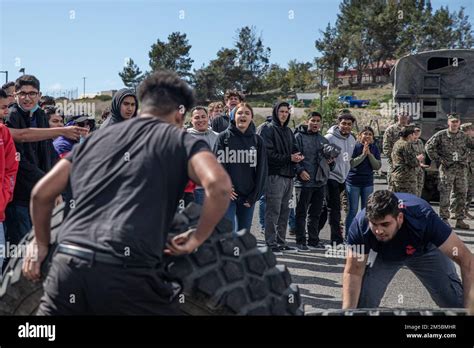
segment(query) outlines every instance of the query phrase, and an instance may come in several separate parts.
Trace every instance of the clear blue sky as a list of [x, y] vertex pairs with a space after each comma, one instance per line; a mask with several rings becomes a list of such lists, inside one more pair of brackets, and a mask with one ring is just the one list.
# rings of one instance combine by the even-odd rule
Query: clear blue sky
[[[272, 48], [270, 61], [285, 66], [292, 59], [312, 62], [318, 53], [313, 44], [329, 21], [334, 24], [338, 12], [339, 0], [181, 0], [177, 1], [163, 0], [0, 0], [0, 70], [9, 70], [9, 80], [17, 79], [19, 67], [24, 67], [27, 73], [34, 74], [40, 79], [43, 92], [59, 89], [69, 89], [78, 88], [82, 94], [82, 77], [86, 76], [86, 93], [122, 88], [122, 82], [118, 75], [128, 57], [132, 58], [142, 71], [149, 70], [148, 53], [150, 47], [158, 38], [165, 42], [172, 31], [186, 32], [192, 48], [190, 53], [195, 62], [193, 67], [198, 68], [213, 58], [221, 47], [234, 47], [237, 29], [247, 25], [254, 25], [261, 34], [265, 45]], [[474, 17], [474, 0], [445, 0], [432, 2], [434, 9], [447, 4], [452, 12], [464, 5], [472, 23]], [[0, 74], [0, 82], [4, 82], [4, 74]]]

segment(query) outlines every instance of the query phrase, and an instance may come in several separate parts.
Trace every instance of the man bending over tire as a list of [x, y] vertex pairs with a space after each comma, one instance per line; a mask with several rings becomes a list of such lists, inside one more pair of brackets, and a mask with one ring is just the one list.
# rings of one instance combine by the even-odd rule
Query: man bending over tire
[[[474, 257], [466, 246], [452, 230], [450, 226], [442, 221], [427, 202], [411, 194], [403, 193], [393, 193], [387, 190], [380, 190], [369, 196], [367, 207], [358, 214], [349, 229], [346, 264], [343, 276], [343, 309], [356, 308], [377, 308], [390, 282], [400, 268], [406, 266], [412, 271], [427, 289], [435, 303], [440, 307], [459, 308], [467, 305], [469, 293], [474, 279]], [[453, 259], [460, 267], [462, 283], [457, 274]]]
[[[231, 182], [226, 172], [213, 155], [205, 141], [194, 137], [182, 130], [185, 112], [193, 106], [194, 98], [192, 89], [173, 72], [162, 71], [149, 76], [139, 87], [139, 100], [142, 107], [140, 117], [100, 130], [75, 148], [66, 158], [61, 160], [33, 189], [31, 208], [35, 237], [29, 246], [23, 267], [24, 276], [35, 281], [40, 281], [40, 265], [47, 253], [50, 240], [50, 219], [55, 197], [65, 190], [69, 178], [74, 204], [58, 231], [58, 246], [49, 272], [44, 282], [44, 292], [38, 311], [38, 315], [68, 315], [91, 314], [122, 315], [168, 315], [179, 314], [176, 304], [176, 291], [159, 273], [164, 253], [178, 255], [192, 252], [208, 238], [228, 208], [231, 189]], [[167, 242], [167, 235], [180, 198], [189, 179], [203, 186], [208, 194], [195, 232], [180, 234]]]

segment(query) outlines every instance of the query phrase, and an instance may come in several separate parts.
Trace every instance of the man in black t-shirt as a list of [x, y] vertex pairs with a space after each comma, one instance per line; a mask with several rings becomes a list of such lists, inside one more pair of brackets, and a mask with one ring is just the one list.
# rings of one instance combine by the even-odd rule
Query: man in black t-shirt
[[[188, 85], [171, 72], [158, 72], [147, 78], [139, 87], [139, 100], [142, 107], [140, 117], [99, 131], [79, 145], [35, 186], [32, 195], [32, 217], [35, 230], [35, 240], [29, 245], [23, 268], [26, 278], [40, 280], [40, 265], [47, 253], [50, 239], [50, 219], [55, 197], [65, 190], [69, 178], [72, 193], [71, 208], [60, 229], [58, 237], [59, 245], [44, 285], [44, 292], [38, 312], [43, 315], [86, 314], [178, 314], [174, 302], [176, 292], [171, 285], [161, 278], [159, 271], [164, 253], [177, 255], [192, 252], [208, 238], [228, 207], [231, 189], [230, 179], [204, 141], [191, 136], [181, 129], [186, 111], [192, 107], [194, 100], [193, 92]], [[189, 179], [203, 186], [208, 194], [195, 232], [181, 234], [168, 241], [167, 235], [179, 200]]]
[[[401, 267], [405, 266], [413, 272], [426, 288], [438, 306], [455, 308], [467, 305], [470, 288], [474, 280], [474, 257], [467, 247], [452, 230], [450, 226], [443, 222], [427, 202], [414, 195], [405, 193], [394, 193], [387, 190], [380, 190], [370, 196], [366, 208], [359, 213], [349, 228], [346, 264], [343, 277], [343, 308], [377, 308], [390, 282]], [[459, 278], [452, 260], [460, 266], [462, 282]]]

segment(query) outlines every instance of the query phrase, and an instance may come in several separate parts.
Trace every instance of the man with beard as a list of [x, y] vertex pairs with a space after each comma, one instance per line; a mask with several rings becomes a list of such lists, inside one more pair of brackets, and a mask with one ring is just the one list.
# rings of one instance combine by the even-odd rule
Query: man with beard
[[[411, 194], [403, 193], [396, 193], [386, 190], [380, 190], [370, 196], [366, 207], [356, 217], [349, 230], [346, 264], [343, 276], [343, 309], [356, 308], [373, 308], [378, 307], [390, 282], [401, 267], [405, 266], [413, 272], [426, 288], [437, 305], [441, 307], [460, 308], [467, 305], [469, 294], [474, 278], [474, 257], [467, 247], [452, 230], [450, 226], [444, 223], [427, 202]], [[459, 278], [453, 260], [460, 266], [462, 282]]]

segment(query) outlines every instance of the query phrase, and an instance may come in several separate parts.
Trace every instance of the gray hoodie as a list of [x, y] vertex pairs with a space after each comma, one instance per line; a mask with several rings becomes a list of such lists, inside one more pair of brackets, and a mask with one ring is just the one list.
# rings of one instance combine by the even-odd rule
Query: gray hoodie
[[340, 183], [344, 183], [346, 179], [351, 168], [350, 161], [355, 147], [356, 141], [353, 135], [351, 134], [347, 137], [341, 135], [339, 128], [337, 125], [331, 127], [325, 137], [329, 142], [330, 144], [334, 144], [340, 147], [341, 151], [340, 155], [336, 158], [335, 163], [334, 169], [330, 172], [329, 179], [335, 180]]
[[215, 132], [210, 128], [203, 132], [197, 130], [193, 128], [188, 128], [186, 131], [196, 137], [201, 138], [207, 142], [210, 147], [211, 151], [212, 150], [219, 134], [220, 133]]

